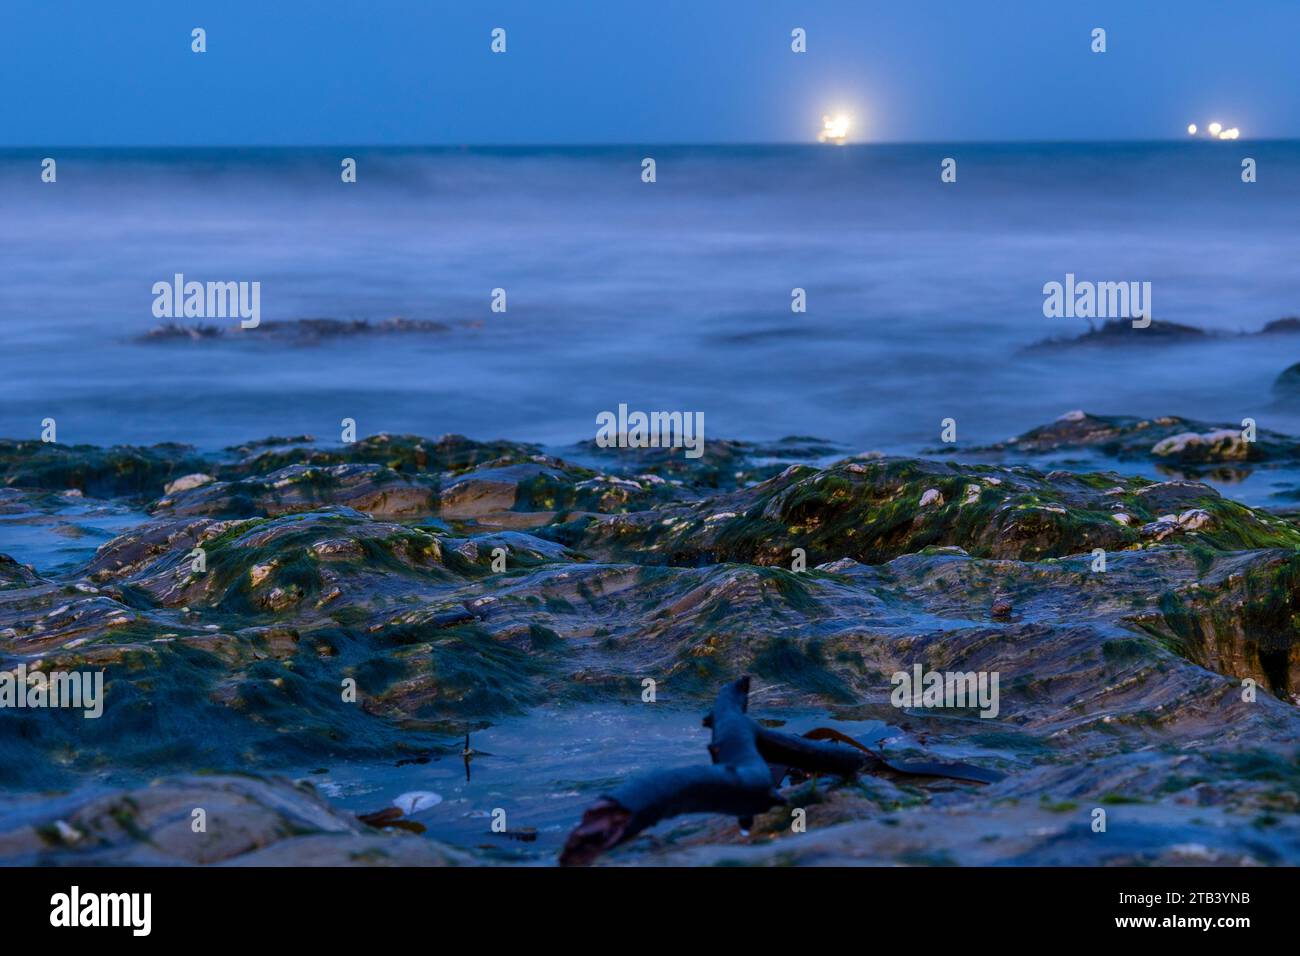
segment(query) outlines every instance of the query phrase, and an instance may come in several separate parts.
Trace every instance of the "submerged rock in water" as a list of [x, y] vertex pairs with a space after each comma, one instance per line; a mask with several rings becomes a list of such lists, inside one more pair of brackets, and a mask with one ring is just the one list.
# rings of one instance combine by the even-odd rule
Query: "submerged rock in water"
[[1282, 396], [1294, 396], [1300, 393], [1300, 362], [1286, 368], [1276, 379], [1273, 384], [1273, 391]]
[[1285, 335], [1300, 334], [1300, 317], [1289, 316], [1280, 319], [1269, 321], [1256, 335]]
[[1070, 338], [1053, 337], [1027, 347], [1026, 352], [1059, 350], [1080, 347], [1106, 347], [1130, 345], [1176, 345], [1258, 337], [1300, 334], [1300, 318], [1286, 317], [1268, 322], [1257, 332], [1221, 332], [1164, 320], [1152, 320], [1146, 328], [1134, 328], [1132, 319], [1111, 319], [1077, 336]]
[[234, 319], [229, 327], [202, 323], [192, 326], [169, 321], [150, 330], [135, 341], [143, 343], [239, 341], [244, 342], [268, 341], [283, 344], [307, 345], [335, 339], [356, 337], [446, 333], [452, 329], [442, 322], [395, 317], [378, 321], [323, 318], [308, 318], [293, 320], [263, 320], [254, 329], [243, 329]]
[[1050, 338], [1028, 347], [1024, 351], [1051, 351], [1081, 347], [1105, 347], [1132, 344], [1137, 345], [1194, 343], [1219, 338], [1222, 334], [1180, 323], [1153, 319], [1145, 328], [1134, 328], [1132, 318], [1106, 320], [1103, 324], [1071, 338]]

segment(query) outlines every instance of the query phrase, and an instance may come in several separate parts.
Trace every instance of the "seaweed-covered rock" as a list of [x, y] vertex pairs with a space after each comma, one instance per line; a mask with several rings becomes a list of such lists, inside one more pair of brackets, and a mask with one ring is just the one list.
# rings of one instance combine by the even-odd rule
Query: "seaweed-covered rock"
[[[478, 442], [459, 435], [450, 434], [434, 439], [411, 435], [393, 435], [382, 433], [332, 448], [308, 447], [292, 443], [265, 448], [254, 447], [235, 461], [223, 464], [216, 475], [224, 479], [261, 475], [293, 465], [377, 464], [404, 474], [454, 472], [507, 456], [524, 457], [541, 453], [540, 446], [508, 441]], [[239, 454], [242, 449], [229, 449], [230, 454]]]
[[602, 449], [592, 439], [575, 446], [574, 457], [612, 473], [646, 482], [658, 479], [697, 490], [712, 489], [733, 489], [772, 477], [794, 462], [808, 463], [842, 454], [842, 447], [821, 439], [804, 436], [791, 436], [772, 442], [758, 443], [713, 438], [705, 442], [701, 457], [689, 459], [681, 448], [619, 447]]
[[1192, 581], [1166, 591], [1160, 596], [1159, 615], [1141, 620], [1147, 630], [1159, 634], [1182, 655], [1214, 671], [1252, 679], [1274, 693], [1300, 702], [1300, 557], [1294, 549], [1220, 555]]
[[372, 520], [352, 509], [335, 508], [273, 518], [218, 521], [204, 518], [155, 521], [102, 547], [84, 571], [96, 584], [110, 584], [167, 607], [216, 608], [238, 613], [281, 612], [305, 604], [324, 607], [349, 592], [352, 605], [430, 592], [455, 576], [444, 564], [440, 538], [427, 530]]
[[790, 566], [797, 547], [811, 564], [847, 557], [873, 564], [932, 546], [957, 546], [974, 555], [1029, 560], [1092, 551], [1130, 549], [1168, 536], [1149, 524], [1172, 512], [1171, 529], [1211, 547], [1230, 549], [1300, 545], [1300, 535], [1284, 520], [1229, 501], [1208, 486], [1187, 482], [1156, 482], [1104, 474], [1036, 473], [1032, 469], [949, 464], [910, 459], [877, 459], [844, 463], [822, 471], [797, 466], [762, 484], [698, 501], [628, 514], [590, 517], [540, 532], [598, 557], [644, 563], [687, 565], [727, 561]]
[[43, 577], [5, 555], [0, 555], [0, 662], [10, 654], [38, 655], [60, 647], [91, 645], [138, 619], [135, 611], [83, 580], [72, 583], [59, 583]]
[[[451, 472], [399, 471], [384, 465], [364, 463], [290, 465], [269, 473], [215, 482], [194, 481], [187, 487], [175, 488], [150, 507], [156, 515], [203, 515], [226, 518], [281, 515], [332, 506], [351, 508], [380, 519], [413, 519], [437, 515], [449, 521], [508, 528], [525, 528], [547, 523], [568, 512], [608, 512], [632, 510], [683, 497], [676, 487], [660, 481], [609, 476], [541, 454], [493, 459]], [[398, 461], [400, 468], [411, 463]]]
[[180, 487], [169, 486], [165, 496], [153, 504], [151, 510], [156, 514], [183, 516], [206, 515], [216, 517], [272, 516], [333, 505], [351, 508], [381, 519], [423, 517], [434, 513], [436, 490], [428, 482], [406, 476], [384, 466], [372, 464], [339, 464], [322, 466], [291, 465], [265, 475], [221, 482], [192, 482]]
[[522, 460], [507, 458], [489, 462], [444, 478], [439, 491], [439, 515], [448, 520], [502, 528], [529, 528], [547, 524], [572, 512], [619, 513], [647, 508], [654, 504], [684, 498], [676, 486], [645, 476], [631, 478], [606, 475], [558, 459], [538, 455]]
[[[10, 791], [76, 787], [87, 774], [132, 776], [459, 758], [466, 729], [534, 709], [639, 702], [645, 677], [656, 680], [662, 703], [703, 701], [740, 674], [755, 674], [754, 706], [778, 718], [809, 707], [891, 728], [876, 743], [903, 758], [935, 748], [1006, 772], [1007, 779], [977, 794], [881, 775], [808, 803], [820, 829], [842, 826], [889, 862], [1180, 862], [1157, 841], [1175, 837], [1223, 862], [1296, 862], [1294, 847], [1266, 852], [1209, 815], [1294, 830], [1294, 741], [1300, 737], [1300, 531], [1293, 521], [1241, 505], [1196, 482], [872, 456], [820, 461], [824, 447], [792, 441], [782, 447], [819, 463], [794, 465], [730, 447], [699, 469], [683, 458], [601, 457], [598, 468], [545, 456], [532, 446], [381, 436], [328, 452], [283, 441], [246, 446], [177, 473], [151, 518], [108, 541], [84, 564], [58, 571], [0, 557], [0, 671], [103, 673], [105, 696], [101, 718], [62, 708], [6, 711], [0, 742], [0, 785]], [[434, 842], [373, 834], [347, 817], [339, 829], [278, 782], [238, 785], [203, 776], [219, 792], [201, 796], [190, 778], [106, 793], [102, 786], [44, 803], [26, 795], [0, 799], [0, 862], [418, 862], [448, 858]], [[916, 668], [1001, 675], [996, 718], [967, 707], [894, 706], [892, 675]], [[1073, 417], [1027, 444], [1132, 448], [1178, 436], [1188, 424]], [[1149, 813], [1122, 841], [1075, 843], [1065, 821], [1114, 796]], [[698, 823], [657, 850], [642, 840], [624, 848], [630, 859], [714, 858], [738, 837]], [[202, 796], [222, 813], [211, 844], [191, 844], [177, 814]], [[1021, 835], [992, 850], [979, 836], [1010, 831], [1016, 804], [1050, 839]], [[779, 847], [785, 828], [775, 816], [755, 821], [756, 838]], [[856, 859], [855, 853], [809, 840], [806, 859]], [[31, 492], [8, 488], [0, 507], [28, 508]], [[310, 834], [270, 840], [267, 833], [305, 820]], [[775, 859], [756, 846], [734, 857], [756, 863]], [[927, 852], [924, 831], [944, 833]]]
[[20, 563], [8, 555], [0, 554], [0, 590], [19, 588], [27, 588], [39, 583], [40, 579], [32, 567]]
[[1292, 461], [1300, 458], [1300, 442], [1282, 434], [1264, 429], [1257, 429], [1255, 441], [1245, 442], [1241, 426], [1215, 426], [1175, 416], [1146, 419], [1129, 416], [1097, 416], [1077, 410], [1066, 413], [1050, 424], [1038, 427], [1005, 442], [969, 450], [971, 454], [1008, 453], [1037, 455], [1072, 450], [1090, 450], [1122, 460], [1145, 460], [1174, 465], [1192, 465], [1216, 463], [1253, 463]]
[[209, 464], [190, 446], [172, 443], [149, 446], [118, 446], [107, 448], [92, 446], [0, 439], [0, 481], [9, 486], [45, 489], [74, 489], [95, 497], [119, 496], [147, 500], [161, 495], [166, 484], [184, 475], [203, 471]]

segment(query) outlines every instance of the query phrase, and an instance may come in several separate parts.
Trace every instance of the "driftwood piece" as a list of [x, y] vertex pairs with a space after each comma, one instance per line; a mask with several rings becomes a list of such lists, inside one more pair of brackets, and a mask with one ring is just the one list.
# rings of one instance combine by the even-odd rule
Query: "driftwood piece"
[[707, 812], [734, 815], [746, 830], [755, 815], [785, 802], [775, 788], [791, 768], [810, 774], [832, 774], [849, 779], [861, 771], [885, 768], [900, 773], [990, 783], [1003, 778], [998, 772], [957, 762], [899, 760], [887, 757], [832, 729], [820, 729], [800, 738], [763, 727], [746, 714], [750, 679], [748, 675], [723, 687], [703, 724], [713, 730], [709, 749], [713, 765], [651, 771], [633, 777], [592, 804], [568, 838], [559, 858], [561, 865], [583, 865], [663, 819], [686, 813]]
[[[808, 773], [832, 773], [846, 778], [863, 771], [883, 769], [906, 775], [954, 779], [988, 784], [1005, 778], [1001, 772], [959, 761], [937, 760], [916, 760], [897, 758], [869, 748], [849, 736], [829, 728], [817, 728], [800, 738], [759, 727], [758, 748], [770, 764], [796, 768]], [[822, 740], [832, 740], [847, 744], [848, 748], [818, 742]]]
[[828, 773], [848, 778], [862, 771], [878, 767], [883, 761], [873, 753], [860, 749], [854, 749], [782, 733], [756, 725], [756, 743], [761, 754], [768, 763], [777, 766], [796, 768], [810, 774]]
[[708, 748], [714, 762], [711, 766], [678, 768], [637, 775], [590, 806], [568, 839], [559, 859], [562, 865], [587, 864], [602, 853], [665, 818], [686, 813], [699, 812], [726, 813], [744, 821], [784, 801], [774, 788], [770, 768], [756, 746], [757, 725], [746, 715], [749, 678], [744, 677], [722, 688], [704, 724], [712, 729], [712, 741]]

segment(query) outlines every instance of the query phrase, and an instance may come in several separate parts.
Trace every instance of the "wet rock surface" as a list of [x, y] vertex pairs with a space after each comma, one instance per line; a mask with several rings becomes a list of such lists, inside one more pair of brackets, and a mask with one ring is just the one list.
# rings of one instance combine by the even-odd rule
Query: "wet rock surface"
[[419, 483], [383, 466], [371, 464], [340, 464], [323, 466], [292, 465], [266, 475], [227, 482], [199, 482], [189, 475], [166, 486], [163, 497], [151, 506], [153, 513], [182, 516], [205, 515], [220, 517], [245, 517], [253, 515], [271, 515], [311, 510], [322, 505], [340, 505], [354, 508], [376, 517], [416, 517], [430, 515], [434, 509], [435, 490], [426, 483]]
[[1052, 422], [1003, 441], [987, 445], [942, 446], [926, 449], [926, 454], [944, 458], [959, 455], [963, 461], [1028, 464], [1042, 471], [1064, 470], [1082, 472], [1111, 470], [1179, 480], [1213, 482], [1235, 497], [1257, 504], [1279, 500], [1295, 500], [1297, 475], [1300, 471], [1300, 443], [1293, 437], [1268, 428], [1268, 417], [1244, 418], [1240, 422], [1212, 423], [1175, 416], [1140, 417], [1092, 414], [1078, 409], [1064, 413]]
[[171, 443], [148, 446], [117, 446], [105, 449], [86, 445], [65, 445], [34, 440], [22, 441], [0, 439], [0, 480], [4, 485], [24, 489], [71, 490], [99, 498], [126, 497], [131, 498], [152, 497], [161, 492], [167, 482], [202, 470], [207, 462], [190, 446]]
[[[554, 709], [640, 703], [646, 677], [677, 707], [703, 707], [723, 682], [754, 674], [753, 707], [774, 720], [812, 710], [851, 726], [895, 726], [884, 745], [896, 756], [942, 754], [1006, 773], [991, 787], [884, 774], [784, 792], [808, 805], [808, 834], [791, 834], [788, 807], [770, 811], [742, 838], [731, 821], [685, 817], [630, 842], [605, 862], [930, 863], [1299, 862], [1300, 530], [1286, 518], [1242, 505], [1197, 482], [939, 460], [842, 456], [844, 449], [805, 438], [763, 446], [720, 442], [699, 461], [653, 448], [618, 459], [612, 450], [578, 446], [570, 461], [515, 443], [379, 435], [335, 450], [292, 438], [211, 454], [6, 446], [0, 461], [12, 503], [80, 481], [147, 505], [149, 513], [74, 566], [34, 567], [0, 556], [0, 670], [104, 672], [105, 708], [98, 720], [69, 709], [11, 709], [0, 717], [0, 862], [508, 862], [479, 847], [366, 828], [319, 793], [271, 778], [293, 767], [396, 766], [460, 758], [464, 733]], [[969, 707], [894, 706], [892, 675], [914, 669], [1000, 674], [996, 717]], [[1182, 435], [1188, 422], [1080, 417], [1034, 432], [1011, 452], [1070, 442], [1138, 448]], [[203, 789], [226, 823], [206, 843], [183, 836], [180, 813]], [[626, 767], [603, 764], [551, 784], [567, 800], [589, 799]], [[103, 821], [133, 803], [135, 828]], [[1111, 812], [1107, 834], [1090, 830], [1093, 809]], [[198, 770], [259, 776], [187, 776]]]
[[0, 796], [0, 860], [13, 865], [236, 865], [269, 866], [365, 865], [369, 866], [456, 865], [470, 862], [468, 856], [426, 839], [380, 832], [333, 808], [308, 784], [272, 777], [214, 775], [175, 777], [131, 789], [86, 790], [54, 800]]
[[1173, 416], [1145, 419], [1128, 416], [1098, 416], [1075, 410], [1064, 414], [1055, 421], [998, 444], [972, 449], [971, 452], [1008, 452], [1024, 454], [1042, 454], [1066, 450], [1094, 450], [1122, 461], [1151, 460], [1174, 465], [1188, 465], [1287, 462], [1300, 458], [1300, 443], [1288, 436], [1258, 428], [1254, 440], [1245, 440], [1242, 425], [1213, 425]]
[[837, 464], [823, 470], [798, 465], [758, 485], [680, 505], [618, 515], [591, 516], [549, 529], [544, 533], [593, 555], [639, 562], [690, 565], [731, 561], [767, 565], [789, 565], [796, 547], [814, 564], [846, 556], [873, 564], [933, 546], [959, 547], [976, 556], [1032, 560], [1100, 549], [1121, 551], [1175, 534], [1194, 534], [1196, 542], [1223, 549], [1296, 545], [1300, 540], [1290, 523], [1225, 499], [1207, 485], [1189, 482], [1160, 482], [1103, 474], [1040, 473], [1021, 467], [969, 466], [923, 460], [882, 458]]

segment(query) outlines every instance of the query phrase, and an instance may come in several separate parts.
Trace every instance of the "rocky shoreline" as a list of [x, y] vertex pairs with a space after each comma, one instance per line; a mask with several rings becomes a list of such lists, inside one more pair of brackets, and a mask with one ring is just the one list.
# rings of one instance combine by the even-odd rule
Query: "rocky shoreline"
[[[711, 441], [698, 461], [665, 450], [613, 451], [582, 444], [558, 456], [530, 443], [382, 435], [331, 448], [300, 437], [269, 439], [210, 455], [182, 445], [106, 448], [0, 440], [0, 530], [56, 528], [59, 509], [94, 501], [141, 519], [78, 559], [47, 569], [0, 556], [0, 668], [105, 672], [106, 708], [98, 721], [64, 710], [14, 710], [0, 720], [0, 863], [482, 863], [497, 859], [483, 850], [360, 822], [287, 768], [458, 756], [463, 732], [540, 709], [610, 703], [704, 709], [721, 683], [752, 673], [756, 703], [771, 720], [799, 708], [891, 726], [895, 752], [945, 752], [1006, 774], [990, 787], [872, 775], [850, 783], [786, 788], [807, 808], [807, 833], [791, 834], [787, 810], [772, 810], [743, 837], [730, 819], [684, 818], [609, 854], [608, 863], [1141, 863], [1294, 864], [1300, 861], [1300, 604], [1300, 521], [1233, 501], [1194, 479], [1216, 468], [1267, 467], [1300, 459], [1300, 441], [1268, 432], [1245, 444], [1236, 429], [1174, 418], [1104, 418], [1077, 412], [1004, 444], [910, 458], [857, 454], [809, 437], [769, 444]], [[996, 720], [948, 709], [892, 707], [890, 675], [919, 663], [930, 669], [1000, 672], [1003, 698]], [[1036, 470], [1035, 455], [1067, 451], [1106, 457], [1113, 471]], [[202, 799], [210, 810], [203, 840], [189, 832], [190, 805]], [[1135, 460], [1169, 469], [1165, 481], [1123, 473]], [[615, 768], [595, 769], [576, 791], [591, 798]], [[664, 703], [639, 703], [648, 677]], [[1105, 834], [1090, 828], [1097, 807], [1110, 815]]]

